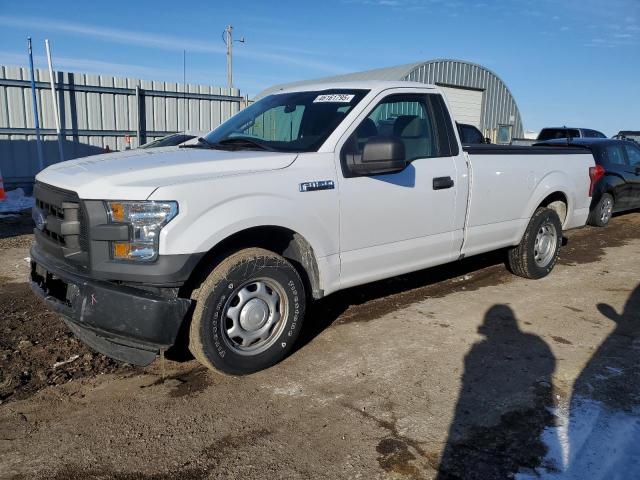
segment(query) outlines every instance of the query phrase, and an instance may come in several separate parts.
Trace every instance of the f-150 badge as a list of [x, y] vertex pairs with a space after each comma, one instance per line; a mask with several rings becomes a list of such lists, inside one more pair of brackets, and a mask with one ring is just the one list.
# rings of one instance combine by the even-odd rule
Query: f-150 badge
[[299, 188], [300, 192], [310, 192], [314, 191], [334, 189], [335, 185], [333, 180], [324, 180], [320, 181], [306, 182], [299, 184]]

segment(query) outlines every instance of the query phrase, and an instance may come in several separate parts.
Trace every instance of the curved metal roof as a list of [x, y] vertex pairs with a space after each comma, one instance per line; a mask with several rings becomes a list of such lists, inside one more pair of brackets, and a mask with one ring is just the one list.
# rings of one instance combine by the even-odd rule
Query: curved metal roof
[[268, 88], [256, 95], [255, 100], [275, 92], [287, 88], [326, 82], [336, 82], [366, 80], [378, 80], [393, 81], [404, 80], [407, 75], [417, 67], [426, 62], [418, 62], [414, 63], [400, 65], [344, 74], [294, 82], [283, 84], [279, 84]]
[[513, 137], [521, 137], [523, 133], [521, 116], [514, 98], [507, 86], [494, 72], [487, 68], [477, 64], [461, 60], [449, 59], [436, 59], [427, 61], [417, 62], [395, 66], [295, 82], [273, 86], [259, 93], [257, 99], [282, 89], [325, 82], [336, 82], [362, 80], [397, 80], [414, 81], [423, 83], [483, 90], [484, 98], [481, 119], [481, 125], [483, 129], [497, 129], [500, 124], [513, 124]]

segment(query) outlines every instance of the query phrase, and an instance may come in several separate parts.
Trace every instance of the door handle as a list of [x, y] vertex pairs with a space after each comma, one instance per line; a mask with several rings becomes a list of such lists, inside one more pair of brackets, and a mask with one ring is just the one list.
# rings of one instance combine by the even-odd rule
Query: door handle
[[447, 189], [451, 188], [454, 186], [454, 182], [452, 178], [449, 176], [445, 176], [447, 177], [437, 177], [433, 179], [433, 190]]

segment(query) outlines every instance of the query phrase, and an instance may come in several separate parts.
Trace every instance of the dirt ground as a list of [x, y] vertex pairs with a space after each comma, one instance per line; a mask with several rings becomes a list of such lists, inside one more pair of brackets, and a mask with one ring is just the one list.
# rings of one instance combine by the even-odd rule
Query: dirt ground
[[[569, 427], [558, 430], [578, 402], [595, 402], [612, 415], [630, 415], [632, 435], [640, 431], [640, 212], [616, 216], [607, 229], [586, 228], [568, 233], [558, 266], [548, 278], [530, 282], [507, 273], [500, 254], [492, 254], [338, 293], [312, 305], [298, 350], [282, 363], [266, 371], [244, 377], [226, 377], [205, 370], [194, 361], [159, 360], [145, 369], [119, 363], [92, 352], [75, 339], [57, 316], [44, 310], [32, 295], [27, 284], [30, 221], [26, 218], [0, 219], [0, 478], [29, 479], [247, 479], [270, 478], [455, 479], [554, 478], [566, 465], [558, 465], [553, 453], [577, 444]], [[640, 458], [620, 458], [626, 469], [620, 478], [640, 478]], [[640, 436], [606, 438], [618, 453], [626, 451], [621, 442]], [[556, 447], [549, 436], [561, 430]], [[564, 461], [577, 458], [572, 452]]]

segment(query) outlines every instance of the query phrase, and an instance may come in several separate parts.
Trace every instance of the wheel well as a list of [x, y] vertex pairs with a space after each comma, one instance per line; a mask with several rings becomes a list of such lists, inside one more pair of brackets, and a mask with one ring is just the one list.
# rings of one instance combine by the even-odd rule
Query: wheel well
[[320, 287], [319, 272], [315, 256], [312, 247], [303, 236], [287, 228], [276, 226], [260, 226], [247, 229], [236, 233], [225, 239], [212, 248], [200, 261], [194, 270], [190, 278], [183, 288], [183, 294], [190, 294], [193, 289], [197, 288], [215, 266], [232, 253], [245, 248], [258, 247], [266, 249], [283, 256], [296, 268], [305, 286], [306, 291], [310, 293], [313, 298], [317, 299], [323, 297], [323, 292]]
[[564, 226], [567, 215], [568, 206], [568, 202], [567, 198], [565, 194], [561, 192], [554, 192], [543, 200], [538, 207], [538, 208], [542, 207], [549, 208], [555, 211], [558, 215], [560, 219], [562, 225]]

